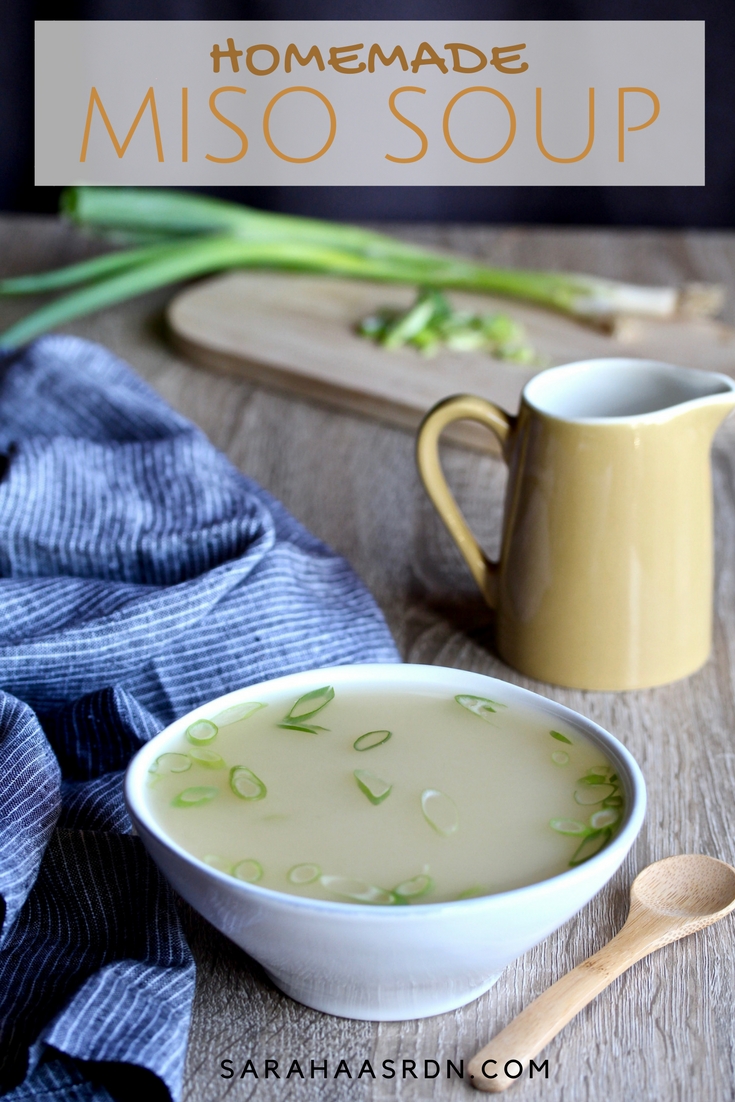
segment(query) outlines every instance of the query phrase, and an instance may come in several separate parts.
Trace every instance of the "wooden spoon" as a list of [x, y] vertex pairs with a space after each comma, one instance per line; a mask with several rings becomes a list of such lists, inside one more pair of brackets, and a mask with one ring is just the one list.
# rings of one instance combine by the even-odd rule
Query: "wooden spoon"
[[[716, 922], [735, 908], [735, 868], [719, 860], [701, 855], [682, 855], [661, 860], [645, 868], [635, 879], [631, 888], [631, 904], [626, 924], [608, 944], [559, 980], [533, 1002], [473, 1057], [469, 1067], [472, 1085], [477, 1089], [493, 1093], [502, 1091], [517, 1081], [503, 1073], [507, 1061], [517, 1061], [525, 1067], [583, 1007], [633, 964], [653, 951]], [[512, 1063], [512, 1071], [518, 1072], [518, 1063]]]

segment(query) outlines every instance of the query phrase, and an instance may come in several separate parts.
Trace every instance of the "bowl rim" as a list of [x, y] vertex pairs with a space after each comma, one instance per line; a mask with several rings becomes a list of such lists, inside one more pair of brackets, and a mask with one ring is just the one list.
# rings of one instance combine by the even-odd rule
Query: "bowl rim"
[[[646, 784], [639, 766], [628, 749], [614, 736], [592, 720], [544, 695], [495, 677], [458, 668], [408, 663], [365, 663], [313, 668], [256, 682], [207, 701], [174, 720], [150, 740], [134, 756], [126, 770], [124, 785], [125, 803], [134, 828], [149, 834], [186, 864], [247, 897], [298, 911], [320, 912], [392, 922], [434, 916], [451, 906], [453, 912], [503, 905], [516, 901], [521, 905], [531, 897], [557, 891], [562, 883], [571, 887], [589, 877], [591, 869], [603, 862], [619, 866], [640, 832], [647, 806]], [[455, 694], [485, 688], [484, 696], [492, 686], [500, 685], [505, 695], [515, 696], [537, 711], [562, 719], [602, 748], [621, 775], [626, 791], [626, 813], [622, 826], [608, 845], [581, 865], [525, 886], [463, 900], [451, 900], [397, 907], [317, 899], [263, 887], [239, 880], [199, 859], [168, 836], [146, 806], [143, 782], [161, 743], [165, 743], [196, 720], [236, 704], [267, 686], [268, 692], [288, 687], [311, 687], [317, 674], [335, 683], [395, 680], [396, 685], [412, 678], [451, 683]]]

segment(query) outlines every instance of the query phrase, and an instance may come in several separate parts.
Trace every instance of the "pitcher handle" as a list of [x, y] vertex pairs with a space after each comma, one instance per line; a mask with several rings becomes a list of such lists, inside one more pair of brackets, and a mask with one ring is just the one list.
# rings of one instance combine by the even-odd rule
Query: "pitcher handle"
[[497, 437], [505, 456], [504, 446], [514, 426], [514, 419], [488, 400], [469, 395], [458, 395], [443, 400], [430, 410], [422, 422], [418, 432], [416, 450], [417, 466], [425, 488], [432, 502], [467, 563], [472, 574], [488, 605], [495, 609], [497, 602], [497, 578], [498, 564], [488, 559], [468, 525], [448, 485], [441, 467], [438, 445], [441, 433], [452, 422], [463, 419], [476, 421], [490, 429]]

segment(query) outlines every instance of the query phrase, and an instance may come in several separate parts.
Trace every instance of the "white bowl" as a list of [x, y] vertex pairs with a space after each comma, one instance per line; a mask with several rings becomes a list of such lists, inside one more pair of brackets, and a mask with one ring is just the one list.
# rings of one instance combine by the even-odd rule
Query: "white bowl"
[[[605, 849], [579, 867], [523, 888], [467, 900], [404, 907], [370, 906], [293, 896], [242, 882], [203, 863], [167, 836], [148, 809], [144, 793], [149, 768], [165, 747], [196, 719], [257, 696], [258, 686], [250, 686], [203, 705], [172, 724], [137, 753], [126, 774], [125, 793], [130, 817], [147, 850], [178, 893], [219, 930], [261, 963], [276, 986], [299, 1002], [334, 1015], [367, 1020], [402, 1020], [440, 1014], [464, 1005], [488, 990], [510, 962], [546, 937], [583, 907], [616, 872], [632, 845], [645, 817], [646, 795], [643, 775], [629, 752], [605, 730], [575, 712], [527, 690], [476, 673], [434, 666], [386, 665], [342, 666], [319, 671], [320, 681], [351, 688], [381, 685], [393, 691], [445, 687], [451, 695], [463, 693], [494, 697], [502, 685], [502, 700], [526, 705], [553, 722], [561, 719], [600, 748], [619, 774], [625, 794], [625, 815], [621, 828]], [[314, 686], [313, 670], [267, 682], [268, 690], [306, 691]]]

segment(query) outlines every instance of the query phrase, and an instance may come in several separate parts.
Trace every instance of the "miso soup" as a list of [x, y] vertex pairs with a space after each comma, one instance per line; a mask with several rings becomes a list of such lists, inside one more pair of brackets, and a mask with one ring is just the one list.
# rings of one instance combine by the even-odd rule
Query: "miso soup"
[[552, 877], [589, 859], [604, 847], [618, 828], [624, 812], [622, 787], [612, 765], [577, 730], [514, 703], [469, 694], [330, 686], [315, 680], [313, 689], [301, 695], [270, 693], [197, 720], [170, 742], [151, 767], [147, 792], [150, 810], [166, 833], [191, 854], [232, 877], [280, 892], [335, 901], [394, 906], [459, 900], [505, 891]]

